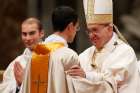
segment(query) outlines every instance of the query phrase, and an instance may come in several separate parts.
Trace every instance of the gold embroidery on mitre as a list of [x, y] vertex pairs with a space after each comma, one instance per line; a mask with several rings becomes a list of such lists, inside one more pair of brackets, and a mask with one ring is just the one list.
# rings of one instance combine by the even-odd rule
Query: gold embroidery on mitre
[[[95, 14], [95, 5], [94, 7], [95, 3], [95, 0], [87, 0], [87, 8], [83, 8], [86, 9], [85, 12], [86, 16], [85, 14], [86, 18], [87, 25], [88, 24], [92, 24], [97, 23], [101, 24], [108, 23], [113, 23], [113, 13], [112, 15], [113, 11], [112, 12], [111, 14], [104, 14], [106, 13], [99, 14]], [[107, 2], [107, 6], [109, 7], [110, 6]], [[110, 8], [112, 8], [111, 6]]]
[[110, 14], [94, 14], [91, 18], [86, 20], [88, 24], [101, 24], [108, 23], [112, 23], [113, 21], [112, 17], [114, 17]]

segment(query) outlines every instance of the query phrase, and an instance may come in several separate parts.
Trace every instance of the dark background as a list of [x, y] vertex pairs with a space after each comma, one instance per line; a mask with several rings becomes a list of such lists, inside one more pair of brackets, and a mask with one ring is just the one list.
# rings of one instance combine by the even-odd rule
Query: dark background
[[[0, 0], [0, 70], [2, 69], [4, 70], [12, 60], [23, 52], [24, 48], [24, 47], [21, 41], [20, 32], [20, 25], [22, 21], [28, 17], [34, 16], [41, 20], [41, 22], [42, 22], [47, 36], [52, 33], [52, 28], [50, 19], [50, 15], [53, 9], [61, 5], [66, 5], [70, 6], [76, 10], [79, 15], [80, 21], [81, 30], [79, 31], [77, 35], [74, 43], [69, 46], [79, 53], [81, 53], [85, 49], [91, 45], [88, 40], [87, 36], [85, 32], [85, 22], [83, 8], [82, 4], [82, 0]], [[123, 34], [134, 49], [136, 53], [138, 58], [140, 58], [140, 9], [140, 0], [113, 0], [114, 10], [114, 22], [119, 28], [119, 29]]]

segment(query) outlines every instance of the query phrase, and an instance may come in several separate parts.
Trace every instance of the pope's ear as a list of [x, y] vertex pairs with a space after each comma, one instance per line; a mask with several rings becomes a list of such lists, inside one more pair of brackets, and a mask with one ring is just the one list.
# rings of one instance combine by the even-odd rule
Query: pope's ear
[[109, 31], [113, 31], [113, 25], [109, 24], [108, 29]]

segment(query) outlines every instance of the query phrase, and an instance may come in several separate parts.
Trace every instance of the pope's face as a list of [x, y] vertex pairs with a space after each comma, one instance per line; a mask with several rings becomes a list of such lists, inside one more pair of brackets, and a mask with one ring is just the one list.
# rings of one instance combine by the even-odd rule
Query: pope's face
[[22, 25], [22, 29], [21, 27], [22, 33], [21, 31], [22, 35], [22, 40], [25, 46], [28, 48], [32, 49], [32, 47], [38, 43], [43, 36], [44, 35], [43, 31], [39, 31], [39, 28], [37, 24], [36, 23], [30, 24], [25, 24], [27, 23], [23, 24]]
[[89, 24], [87, 25], [88, 29], [88, 32], [89, 38], [91, 42], [91, 43], [95, 45], [97, 49], [99, 49], [103, 48], [104, 45], [109, 41], [110, 37], [111, 35], [112, 37], [113, 30], [112, 32], [113, 28], [110, 29], [110, 28], [109, 24]]

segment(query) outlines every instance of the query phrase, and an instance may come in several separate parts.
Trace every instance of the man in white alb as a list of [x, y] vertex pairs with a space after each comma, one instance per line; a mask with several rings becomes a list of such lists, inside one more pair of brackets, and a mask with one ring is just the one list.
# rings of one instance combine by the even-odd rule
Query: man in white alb
[[21, 34], [22, 40], [26, 48], [25, 48], [24, 52], [13, 61], [11, 62], [5, 71], [3, 76], [3, 80], [1, 84], [0, 85], [0, 93], [18, 93], [18, 91], [19, 91], [22, 84], [23, 78], [25, 72], [24, 71], [27, 65], [31, 58], [32, 52], [32, 47], [38, 43], [39, 43], [42, 38], [43, 38], [44, 34], [44, 32], [41, 24], [39, 20], [35, 18], [31, 18], [33, 17], [29, 18], [28, 18], [22, 22], [21, 27]]
[[87, 25], [87, 31], [90, 40], [93, 45], [80, 54], [79, 56], [81, 68], [77, 66], [74, 67], [78, 69], [76, 69], [72, 68], [72, 69], [68, 71], [68, 74], [72, 76], [79, 76], [81, 77], [73, 78], [73, 83], [76, 93], [139, 93], [140, 89], [140, 79], [137, 66], [137, 61], [136, 56], [132, 48], [126, 41], [119, 32], [116, 27], [117, 26], [114, 26], [115, 30], [113, 30], [113, 13], [112, 0], [83, 0], [84, 2], [84, 6]]

